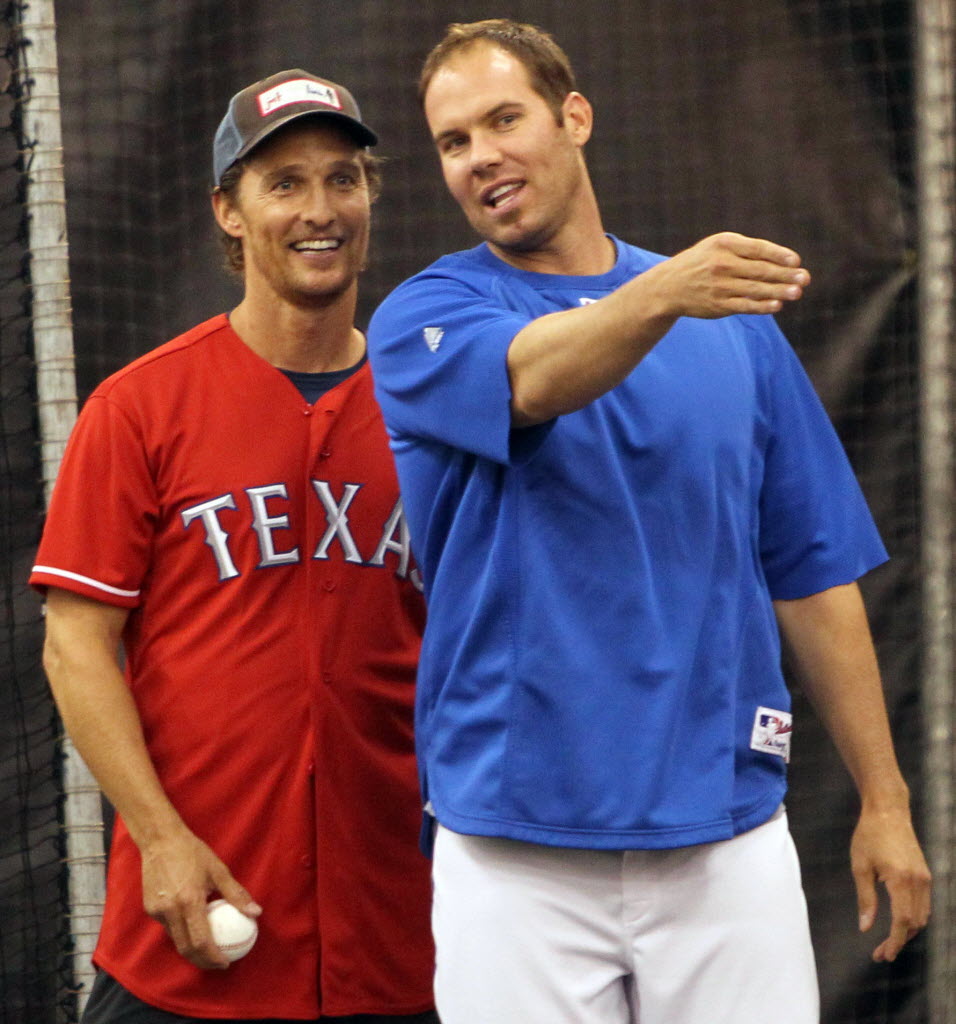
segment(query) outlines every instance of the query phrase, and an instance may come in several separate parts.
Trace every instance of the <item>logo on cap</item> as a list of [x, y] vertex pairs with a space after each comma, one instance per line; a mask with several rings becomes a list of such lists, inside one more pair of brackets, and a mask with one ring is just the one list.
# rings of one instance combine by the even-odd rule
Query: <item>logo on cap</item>
[[285, 106], [298, 103], [313, 103], [338, 110], [342, 110], [342, 104], [335, 89], [329, 86], [306, 79], [297, 79], [284, 82], [260, 94], [257, 99], [260, 116], [265, 117]]

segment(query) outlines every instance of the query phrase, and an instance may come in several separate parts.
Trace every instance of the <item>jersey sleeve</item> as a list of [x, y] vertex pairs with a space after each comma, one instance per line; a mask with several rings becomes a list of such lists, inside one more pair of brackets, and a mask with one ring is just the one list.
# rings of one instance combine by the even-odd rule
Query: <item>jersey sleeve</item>
[[149, 556], [155, 521], [155, 489], [142, 436], [127, 414], [107, 398], [95, 393], [84, 406], [68, 442], [54, 488], [30, 584], [42, 592], [53, 585], [105, 603], [132, 608], [138, 605]]
[[796, 599], [858, 579], [888, 557], [863, 494], [839, 438], [800, 361], [771, 318], [760, 318], [765, 335], [762, 354], [768, 355], [764, 385], [767, 390], [767, 439], [759, 510], [761, 559], [772, 599]]
[[506, 464], [514, 460], [534, 438], [547, 432], [536, 429], [514, 430], [511, 424], [511, 391], [507, 368], [507, 352], [513, 338], [535, 315], [515, 310], [496, 300], [491, 286], [486, 291], [449, 273], [427, 271], [397, 288], [376, 311], [369, 328], [369, 350], [378, 398], [391, 436], [399, 443], [408, 438], [437, 443]]

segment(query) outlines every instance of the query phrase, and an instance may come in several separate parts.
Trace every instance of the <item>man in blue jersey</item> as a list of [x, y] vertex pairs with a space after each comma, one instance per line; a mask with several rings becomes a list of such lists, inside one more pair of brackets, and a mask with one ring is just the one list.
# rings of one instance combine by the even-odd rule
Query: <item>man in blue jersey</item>
[[740, 1022], [764, 1018], [768, 984], [787, 997], [773, 1004], [777, 1022], [808, 1024], [818, 1019], [818, 994], [799, 870], [783, 807], [792, 722], [781, 666], [780, 633], [859, 790], [862, 808], [851, 854], [863, 930], [875, 922], [878, 881], [887, 888], [893, 917], [874, 959], [891, 960], [928, 919], [930, 875], [912, 828], [907, 790], [893, 752], [879, 675], [857, 579], [887, 557], [847, 459], [808, 379], [770, 315], [800, 297], [810, 278], [794, 251], [767, 241], [724, 232], [667, 260], [606, 235], [583, 157], [593, 118], [565, 56], [549, 36], [529, 26], [496, 20], [452, 27], [425, 62], [419, 91], [447, 185], [485, 244], [439, 260], [391, 293], [373, 319], [369, 340], [379, 399], [392, 438], [412, 541], [424, 575], [429, 614], [419, 673], [417, 723], [421, 778], [434, 833], [436, 992], [444, 1024]]

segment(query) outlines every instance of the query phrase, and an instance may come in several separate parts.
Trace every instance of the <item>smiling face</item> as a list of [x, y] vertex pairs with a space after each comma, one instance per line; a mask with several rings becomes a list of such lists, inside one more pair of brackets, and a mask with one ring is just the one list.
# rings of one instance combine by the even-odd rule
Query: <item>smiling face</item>
[[371, 200], [362, 151], [346, 132], [327, 121], [307, 118], [277, 132], [246, 158], [238, 184], [232, 194], [217, 193], [214, 197], [215, 217], [225, 232], [242, 241], [246, 295], [251, 300], [282, 301], [298, 306], [326, 306], [345, 297], [354, 300], [358, 275], [365, 265], [369, 241]]
[[580, 93], [570, 92], [562, 105], [560, 122], [543, 97], [532, 88], [526, 67], [513, 55], [484, 41], [455, 52], [433, 75], [424, 97], [425, 114], [440, 157], [445, 182], [474, 229], [506, 260], [520, 267], [537, 255], [569, 249], [583, 225], [590, 229], [596, 217], [596, 206], [581, 151], [590, 134], [592, 110]]

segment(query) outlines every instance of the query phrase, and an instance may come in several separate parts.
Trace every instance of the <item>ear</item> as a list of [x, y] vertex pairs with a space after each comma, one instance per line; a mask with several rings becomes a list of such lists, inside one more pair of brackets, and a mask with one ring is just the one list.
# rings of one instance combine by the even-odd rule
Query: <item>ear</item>
[[216, 220], [221, 229], [232, 237], [238, 238], [243, 235], [243, 224], [240, 209], [232, 196], [217, 189], [212, 192], [211, 201], [213, 212]]
[[563, 122], [573, 141], [579, 146], [583, 146], [590, 138], [593, 126], [593, 110], [588, 100], [580, 92], [573, 91], [568, 93], [563, 102], [562, 107]]

